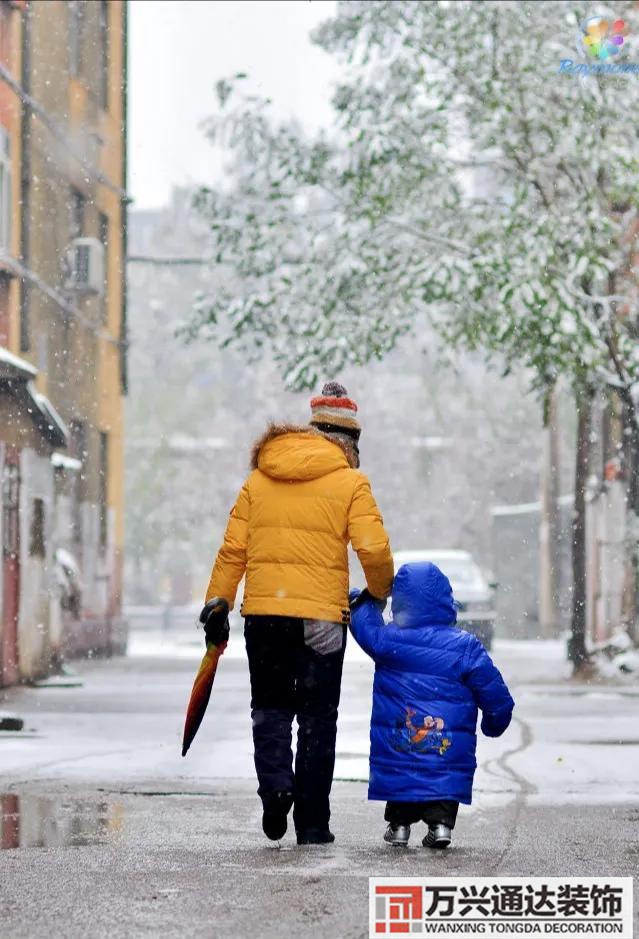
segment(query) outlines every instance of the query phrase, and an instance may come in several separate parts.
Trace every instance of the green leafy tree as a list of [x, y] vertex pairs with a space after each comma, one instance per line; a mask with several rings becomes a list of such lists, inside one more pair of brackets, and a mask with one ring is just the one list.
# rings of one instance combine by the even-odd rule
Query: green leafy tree
[[[530, 370], [533, 388], [545, 401], [562, 375], [574, 388], [579, 416], [575, 484], [573, 636], [569, 653], [577, 669], [585, 662], [585, 509], [590, 403], [594, 394], [608, 388], [618, 397], [626, 425], [624, 445], [631, 480], [637, 479], [637, 422], [633, 394], [638, 375], [636, 288], [632, 275], [633, 228], [637, 219], [639, 154], [633, 118], [639, 102], [639, 79], [631, 73], [578, 75], [560, 63], [578, 59], [585, 17], [602, 11], [584, 2], [429, 2], [356, 0], [339, 4], [337, 15], [317, 29], [315, 42], [342, 60], [345, 75], [333, 98], [337, 121], [334, 134], [309, 141], [293, 126], [277, 126], [269, 117], [269, 102], [241, 94], [242, 77], [217, 85], [221, 112], [209, 122], [208, 134], [231, 149], [230, 186], [221, 191], [203, 188], [197, 207], [210, 224], [217, 261], [233, 272], [225, 288], [200, 298], [189, 328], [250, 350], [268, 346], [292, 388], [311, 387], [320, 374], [337, 374], [348, 362], [361, 364], [387, 353], [424, 313], [449, 349], [480, 349], [507, 371], [517, 364]], [[632, 56], [632, 34], [639, 30], [639, 12], [632, 2], [620, 2], [613, 11], [627, 22], [624, 50]], [[634, 481], [629, 501], [639, 509]]]

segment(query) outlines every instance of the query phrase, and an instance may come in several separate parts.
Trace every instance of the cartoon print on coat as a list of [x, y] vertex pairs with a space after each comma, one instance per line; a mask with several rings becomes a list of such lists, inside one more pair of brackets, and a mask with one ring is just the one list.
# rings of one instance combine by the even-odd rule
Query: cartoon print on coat
[[405, 716], [398, 719], [393, 730], [393, 745], [395, 750], [401, 752], [419, 753], [434, 752], [444, 755], [452, 744], [452, 736], [450, 732], [444, 732], [445, 723], [443, 718], [424, 715], [421, 724], [414, 725], [413, 720], [417, 713], [415, 709], [407, 706], [405, 710]]

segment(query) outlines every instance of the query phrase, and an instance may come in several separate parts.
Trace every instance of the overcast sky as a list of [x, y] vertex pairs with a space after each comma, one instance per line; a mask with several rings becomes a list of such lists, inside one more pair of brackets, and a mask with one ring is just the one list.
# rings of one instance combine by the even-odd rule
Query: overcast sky
[[149, 0], [132, 0], [130, 7], [130, 65], [129, 186], [136, 208], [159, 207], [168, 201], [173, 184], [211, 181], [222, 171], [220, 162], [198, 125], [215, 108], [214, 87], [218, 79], [242, 71], [250, 74], [253, 89], [271, 97], [278, 117], [295, 116], [311, 129], [329, 122], [331, 85], [337, 74], [334, 60], [309, 42], [309, 30], [334, 13], [335, 3], [328, 0]]

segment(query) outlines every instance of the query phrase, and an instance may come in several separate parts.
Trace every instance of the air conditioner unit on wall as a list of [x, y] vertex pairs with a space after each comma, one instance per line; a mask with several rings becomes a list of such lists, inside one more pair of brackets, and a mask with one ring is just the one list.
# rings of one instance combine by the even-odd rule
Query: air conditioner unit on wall
[[89, 237], [80, 237], [73, 240], [68, 250], [66, 256], [68, 276], [65, 284], [66, 288], [81, 293], [90, 293], [102, 295], [104, 291], [104, 246], [98, 239]]

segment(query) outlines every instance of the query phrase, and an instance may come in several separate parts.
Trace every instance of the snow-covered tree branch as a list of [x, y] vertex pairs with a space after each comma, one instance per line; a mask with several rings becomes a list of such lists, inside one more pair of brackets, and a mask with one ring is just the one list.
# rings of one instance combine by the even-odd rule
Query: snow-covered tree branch
[[[231, 322], [230, 340], [251, 347], [269, 344], [290, 386], [311, 387], [320, 373], [336, 374], [345, 363], [383, 355], [426, 307], [446, 340], [529, 366], [540, 391], [552, 385], [558, 374], [597, 382], [618, 371], [609, 357], [612, 341], [629, 386], [638, 378], [633, 336], [626, 328], [634, 319], [628, 273], [632, 246], [627, 236], [637, 209], [638, 154], [629, 117], [639, 98], [639, 86], [632, 76], [577, 77], [558, 73], [560, 61], [570, 54], [580, 20], [591, 10], [589, 4], [371, 2], [341, 3], [337, 17], [318, 30], [315, 41], [344, 60], [345, 78], [334, 94], [337, 125], [334, 135], [308, 142], [296, 128], [272, 124], [267, 101], [240, 95], [242, 77], [220, 84], [220, 114], [209, 122], [209, 135], [231, 149], [230, 186], [223, 191], [202, 190], [197, 204], [212, 225], [216, 262], [228, 265], [234, 276], [230, 288], [201, 299], [189, 328], [196, 331]], [[632, 3], [621, 3], [614, 10], [634, 24], [638, 15]], [[610, 272], [617, 274], [614, 295], [608, 291]], [[446, 35], [446, 49], [433, 40]], [[615, 315], [624, 306], [632, 315]]]

